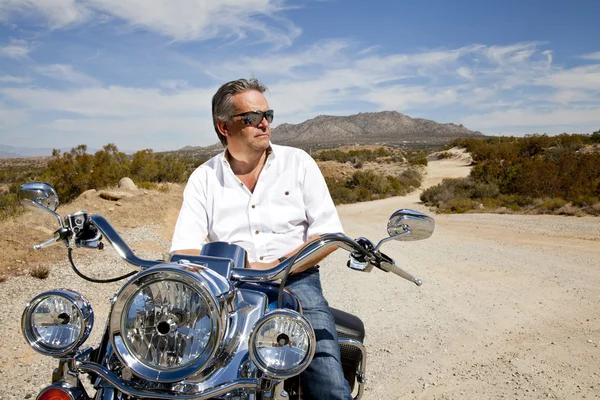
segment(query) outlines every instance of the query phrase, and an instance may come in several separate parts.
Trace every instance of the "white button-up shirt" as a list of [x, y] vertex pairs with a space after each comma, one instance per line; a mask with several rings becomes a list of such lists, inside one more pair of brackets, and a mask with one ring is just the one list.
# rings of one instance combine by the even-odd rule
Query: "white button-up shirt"
[[190, 177], [184, 192], [183, 204], [175, 228], [171, 250], [199, 249], [208, 241], [224, 241], [242, 246], [247, 251], [249, 262], [271, 262], [300, 246], [310, 237], [328, 233], [344, 232], [324, 179], [315, 161], [304, 150], [274, 144], [252, 193], [234, 174], [223, 152], [214, 157], [196, 169]]

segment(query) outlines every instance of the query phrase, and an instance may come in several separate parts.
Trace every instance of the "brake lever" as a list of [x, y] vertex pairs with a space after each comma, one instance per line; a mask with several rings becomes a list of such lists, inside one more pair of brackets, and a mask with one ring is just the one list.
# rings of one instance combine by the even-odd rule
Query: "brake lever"
[[61, 242], [62, 240], [68, 246], [68, 240], [70, 233], [70, 229], [63, 227], [61, 227], [54, 232], [54, 236], [42, 243], [34, 245], [33, 248], [35, 250], [40, 250], [44, 248], [52, 246]]

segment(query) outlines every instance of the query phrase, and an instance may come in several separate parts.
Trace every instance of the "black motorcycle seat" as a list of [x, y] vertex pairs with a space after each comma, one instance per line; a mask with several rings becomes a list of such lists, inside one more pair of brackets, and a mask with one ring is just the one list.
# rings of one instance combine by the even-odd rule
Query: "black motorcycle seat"
[[349, 338], [357, 340], [362, 343], [364, 339], [365, 335], [365, 330], [364, 325], [361, 319], [356, 316], [340, 310], [330, 307], [330, 310], [335, 320], [336, 328], [339, 337]]

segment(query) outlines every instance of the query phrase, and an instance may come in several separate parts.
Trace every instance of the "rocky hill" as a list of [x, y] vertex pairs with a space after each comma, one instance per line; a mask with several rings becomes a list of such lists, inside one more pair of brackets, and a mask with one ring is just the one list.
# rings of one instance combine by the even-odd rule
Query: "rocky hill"
[[299, 124], [282, 124], [273, 129], [273, 142], [299, 147], [316, 146], [332, 147], [342, 144], [367, 144], [414, 145], [439, 145], [446, 144], [457, 138], [469, 136], [482, 136], [481, 132], [474, 132], [462, 126], [451, 123], [438, 123], [434, 121], [410, 117], [395, 111], [384, 111], [371, 113], [361, 113], [349, 116], [320, 116]]
[[[337, 146], [360, 144], [377, 144], [397, 147], [418, 148], [448, 144], [455, 139], [463, 137], [483, 136], [482, 132], [472, 131], [461, 125], [450, 123], [440, 123], [430, 120], [410, 117], [395, 111], [361, 113], [349, 116], [332, 116], [322, 115], [298, 124], [281, 124], [274, 128], [272, 139], [273, 143], [309, 149], [339, 147]], [[197, 147], [187, 146], [179, 151], [190, 155], [195, 154], [211, 155], [222, 150], [222, 146], [218, 143], [207, 147]]]

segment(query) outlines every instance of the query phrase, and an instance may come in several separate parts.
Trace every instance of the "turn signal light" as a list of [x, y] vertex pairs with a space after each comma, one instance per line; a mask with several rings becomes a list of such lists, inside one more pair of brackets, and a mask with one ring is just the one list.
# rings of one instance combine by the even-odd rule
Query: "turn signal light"
[[41, 393], [37, 398], [37, 400], [73, 400], [72, 396], [68, 392], [58, 388], [50, 388]]

